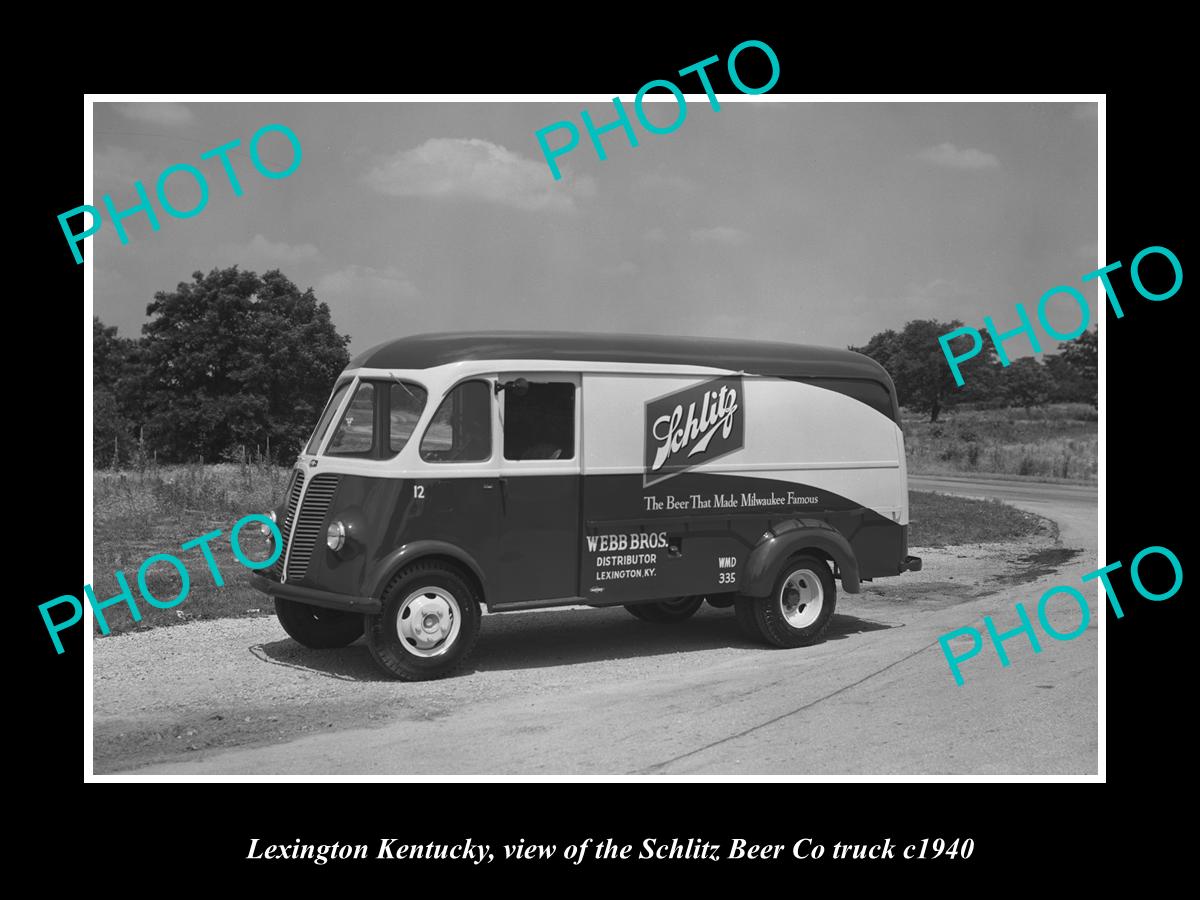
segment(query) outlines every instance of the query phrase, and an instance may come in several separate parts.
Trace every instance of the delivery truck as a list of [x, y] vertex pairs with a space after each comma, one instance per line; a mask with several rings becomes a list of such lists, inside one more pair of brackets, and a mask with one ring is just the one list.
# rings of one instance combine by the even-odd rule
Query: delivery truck
[[416, 335], [385, 342], [357, 355], [333, 385], [331, 397], [291, 473], [283, 504], [271, 513], [284, 543], [276, 564], [250, 576], [253, 586], [274, 598], [278, 618], [289, 635], [308, 648], [342, 647], [363, 636], [373, 658], [390, 675], [410, 681], [444, 676], [465, 663], [480, 633], [482, 612], [620, 606], [652, 626], [684, 622], [704, 604], [733, 609], [738, 626], [753, 640], [791, 649], [819, 641], [834, 612], [838, 589], [857, 594], [863, 582], [920, 569], [921, 560], [907, 553], [908, 497], [903, 437], [893, 381], [877, 362], [848, 350], [759, 341], [634, 335], [490, 332]]

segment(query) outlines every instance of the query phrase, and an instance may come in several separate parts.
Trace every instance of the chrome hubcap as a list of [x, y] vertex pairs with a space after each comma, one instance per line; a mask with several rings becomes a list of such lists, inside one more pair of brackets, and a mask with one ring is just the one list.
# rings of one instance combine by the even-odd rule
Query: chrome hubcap
[[784, 618], [792, 628], [804, 628], [810, 626], [817, 620], [823, 605], [823, 590], [821, 581], [816, 573], [809, 569], [798, 569], [788, 576], [782, 587], [779, 600]]
[[461, 622], [461, 614], [457, 601], [452, 594], [440, 587], [426, 587], [413, 592], [401, 604], [397, 617], [397, 630], [401, 645], [411, 654], [421, 657], [439, 656], [452, 646], [458, 634]]

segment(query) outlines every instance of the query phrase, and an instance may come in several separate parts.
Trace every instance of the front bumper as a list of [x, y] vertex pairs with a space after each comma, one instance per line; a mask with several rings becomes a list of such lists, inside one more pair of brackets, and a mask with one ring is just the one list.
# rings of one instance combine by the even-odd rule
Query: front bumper
[[382, 607], [381, 601], [374, 598], [353, 596], [296, 585], [282, 583], [255, 573], [249, 573], [250, 586], [265, 594], [315, 606], [353, 612], [376, 615], [380, 614]]

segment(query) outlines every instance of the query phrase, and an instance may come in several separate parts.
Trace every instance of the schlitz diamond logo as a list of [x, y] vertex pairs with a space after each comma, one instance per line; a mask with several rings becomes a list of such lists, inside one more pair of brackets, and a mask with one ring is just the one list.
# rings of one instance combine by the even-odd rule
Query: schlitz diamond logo
[[644, 486], [648, 486], [742, 448], [744, 444], [744, 425], [745, 405], [742, 376], [725, 376], [648, 401], [645, 405], [645, 439]]

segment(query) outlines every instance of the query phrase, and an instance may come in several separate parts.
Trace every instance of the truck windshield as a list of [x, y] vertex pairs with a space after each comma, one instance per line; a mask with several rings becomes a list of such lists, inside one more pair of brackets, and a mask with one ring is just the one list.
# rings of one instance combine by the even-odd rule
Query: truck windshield
[[321, 443], [333, 417], [340, 405], [351, 383], [348, 379], [337, 388], [322, 414], [317, 426], [305, 449], [305, 454], [312, 455], [316, 453]]

